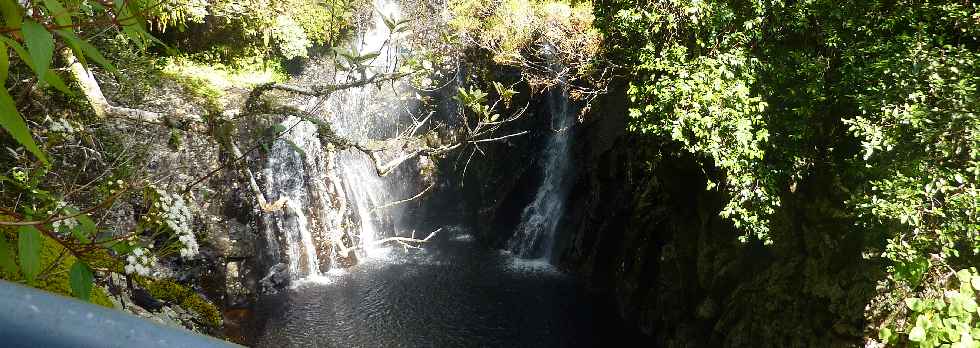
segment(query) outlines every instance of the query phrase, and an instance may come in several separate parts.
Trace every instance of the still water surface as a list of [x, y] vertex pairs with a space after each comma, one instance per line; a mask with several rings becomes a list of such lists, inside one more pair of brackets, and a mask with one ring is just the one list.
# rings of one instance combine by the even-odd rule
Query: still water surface
[[343, 272], [335, 272], [317, 280], [304, 282], [281, 294], [261, 301], [255, 314], [264, 320], [252, 339], [255, 346], [262, 347], [580, 347], [607, 346], [625, 338], [614, 318], [585, 293], [576, 281], [543, 262], [518, 259], [504, 252], [482, 248], [467, 235], [447, 235], [421, 250], [392, 249], [382, 258], [370, 260]]

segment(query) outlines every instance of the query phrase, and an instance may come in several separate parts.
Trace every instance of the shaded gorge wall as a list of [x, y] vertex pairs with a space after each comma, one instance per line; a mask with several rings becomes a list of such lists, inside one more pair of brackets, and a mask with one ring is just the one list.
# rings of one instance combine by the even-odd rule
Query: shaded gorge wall
[[[833, 189], [831, 166], [816, 169], [811, 177], [803, 178], [792, 192], [784, 192], [784, 204], [774, 218], [772, 246], [755, 241], [740, 242], [734, 225], [719, 216], [726, 197], [715, 191], [706, 191], [705, 171], [713, 170], [711, 164], [682, 151], [667, 139], [638, 138], [627, 131], [627, 107], [624, 84], [614, 86], [611, 93], [598, 99], [572, 128], [572, 160], [576, 168], [555, 237], [552, 262], [562, 269], [583, 277], [594, 294], [606, 299], [609, 308], [660, 346], [860, 346], [865, 332], [864, 309], [872, 297], [882, 267], [860, 257], [864, 242], [849, 232], [850, 221], [840, 211], [843, 196]], [[523, 125], [537, 130], [521, 142], [489, 149], [488, 160], [472, 165], [461, 183], [469, 220], [477, 227], [481, 241], [501, 249], [521, 222], [522, 211], [534, 198], [536, 187], [543, 179], [533, 163], [547, 142], [541, 118], [533, 117]], [[537, 100], [535, 112], [545, 112], [546, 106]]]

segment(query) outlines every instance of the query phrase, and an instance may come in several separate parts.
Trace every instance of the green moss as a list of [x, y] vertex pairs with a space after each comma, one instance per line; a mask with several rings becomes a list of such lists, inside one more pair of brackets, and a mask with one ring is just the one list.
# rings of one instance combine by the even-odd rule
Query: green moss
[[222, 99], [225, 90], [236, 88], [247, 89], [259, 84], [284, 81], [287, 77], [284, 72], [260, 59], [242, 59], [230, 65], [214, 62], [202, 63], [187, 57], [174, 57], [166, 59], [166, 64], [161, 72], [162, 76], [173, 80], [177, 83], [188, 93], [201, 99], [208, 108], [220, 108]]
[[206, 324], [215, 327], [220, 327], [222, 323], [222, 318], [221, 313], [216, 306], [192, 290], [169, 279], [164, 279], [154, 280], [145, 278], [137, 279], [137, 282], [144, 286], [150, 294], [155, 298], [177, 304], [183, 308], [192, 311], [205, 320]]
[[[34, 287], [50, 292], [70, 297], [72, 296], [69, 277], [70, 267], [78, 260], [56, 241], [43, 235], [40, 256], [40, 262], [43, 272], [36, 280]], [[89, 302], [106, 307], [114, 308], [105, 289], [98, 286], [93, 286]], [[16, 283], [27, 284], [20, 273], [12, 274], [0, 271], [0, 278]], [[2, 232], [12, 247], [17, 245], [17, 235], [12, 228], [5, 228]]]

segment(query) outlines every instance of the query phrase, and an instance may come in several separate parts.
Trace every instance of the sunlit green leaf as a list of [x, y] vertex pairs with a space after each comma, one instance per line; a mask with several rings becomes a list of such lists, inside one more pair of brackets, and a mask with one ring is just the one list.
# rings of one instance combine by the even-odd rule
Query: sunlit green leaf
[[67, 45], [71, 48], [72, 52], [78, 60], [84, 67], [88, 68], [88, 64], [85, 57], [80, 45], [81, 41], [73, 32], [63, 29], [55, 30], [55, 32], [64, 39]]
[[920, 342], [924, 340], [926, 335], [925, 330], [925, 329], [920, 326], [916, 326], [910, 331], [909, 336], [909, 340], [915, 342]]
[[83, 40], [79, 40], [79, 46], [86, 56], [94, 61], [109, 71], [109, 72], [116, 73], [117, 69], [103, 56], [97, 48], [87, 42]]
[[879, 337], [882, 341], [886, 343], [889, 342], [892, 337], [893, 337], [893, 333], [891, 329], [887, 327], [884, 327], [879, 330]]
[[44, 0], [45, 7], [47, 7], [51, 14], [55, 19], [56, 24], [60, 26], [67, 27], [72, 26], [71, 15], [58, 0]]
[[925, 306], [925, 304], [921, 299], [917, 298], [906, 298], [905, 301], [906, 306], [913, 311], [918, 312], [920, 312], [924, 310]]
[[37, 75], [40, 83], [46, 82], [46, 75], [53, 59], [54, 47], [54, 42], [52, 34], [42, 25], [31, 19], [26, 19], [23, 24], [22, 31], [27, 49], [31, 59], [31, 66]]
[[[86, 214], [82, 214], [74, 217], [78, 223], [71, 231], [72, 235], [80, 241], [84, 243], [90, 243], [91, 241], [90, 237], [94, 235], [96, 231], [96, 225], [92, 219]], [[66, 214], [73, 215], [78, 213], [77, 209], [73, 209], [69, 210], [66, 210]]]

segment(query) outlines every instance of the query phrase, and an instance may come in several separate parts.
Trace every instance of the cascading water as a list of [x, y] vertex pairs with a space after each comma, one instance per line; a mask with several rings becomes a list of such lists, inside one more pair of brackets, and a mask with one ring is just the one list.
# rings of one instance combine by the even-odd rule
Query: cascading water
[[[399, 231], [401, 214], [398, 208], [377, 209], [387, 203], [400, 198], [407, 192], [406, 178], [395, 172], [384, 178], [378, 177], [374, 164], [367, 155], [359, 151], [351, 149], [337, 153], [337, 158], [340, 178], [360, 227], [357, 243], [361, 245], [362, 256], [371, 257], [381, 256], [382, 252], [374, 242], [382, 236], [383, 231]], [[370, 85], [338, 91], [332, 94], [327, 102], [327, 119], [339, 135], [361, 143], [374, 139], [394, 138], [406, 124], [411, 124], [411, 118], [405, 110], [406, 104], [395, 95], [402, 86], [398, 84], [388, 84], [381, 88]], [[397, 20], [400, 13], [396, 2], [389, 0], [377, 0], [374, 4], [376, 12], [372, 26], [355, 41], [354, 48], [362, 55], [377, 53], [377, 57], [368, 63], [368, 74], [393, 74], [397, 68], [398, 48], [382, 16]], [[338, 75], [339, 83], [357, 77], [358, 71]]]
[[562, 215], [569, 188], [569, 175], [572, 170], [570, 151], [571, 129], [576, 119], [567, 96], [558, 86], [548, 92], [547, 101], [550, 113], [552, 133], [545, 147], [542, 164], [543, 180], [531, 203], [523, 210], [520, 224], [508, 243], [508, 249], [522, 258], [539, 258], [550, 262], [557, 225]]
[[[266, 230], [272, 233], [278, 232], [282, 235], [288, 260], [290, 274], [295, 278], [320, 275], [320, 263], [310, 226], [310, 219], [304, 210], [312, 206], [317, 192], [307, 184], [320, 180], [319, 174], [324, 171], [322, 167], [325, 155], [317, 135], [317, 127], [311, 123], [294, 117], [289, 117], [282, 123], [287, 130], [286, 134], [274, 143], [268, 155], [268, 162], [264, 171], [267, 188], [265, 196], [282, 203], [282, 211], [274, 212], [270, 218], [265, 220], [267, 225]], [[270, 244], [277, 245], [275, 235], [269, 235]]]
[[[397, 232], [402, 214], [398, 207], [379, 209], [385, 204], [404, 196], [412, 189], [411, 178], [403, 177], [397, 170], [385, 178], [378, 177], [374, 163], [368, 156], [354, 149], [336, 151], [328, 145], [326, 153], [318, 138], [318, 127], [310, 122], [291, 117], [281, 124], [289, 130], [284, 138], [276, 141], [270, 152], [266, 172], [267, 197], [273, 202], [280, 198], [285, 199], [284, 211], [273, 214], [266, 222], [270, 248], [282, 250], [286, 257], [274, 257], [274, 261], [289, 263], [290, 278], [299, 279], [318, 276], [339, 264], [339, 258], [350, 256], [339, 251], [357, 245], [358, 257], [376, 257], [384, 253], [375, 243], [387, 231]], [[381, 88], [371, 85], [339, 90], [323, 100], [313, 97], [306, 101], [304, 109], [325, 120], [336, 134], [359, 143], [393, 137], [412, 120], [406, 104], [394, 95], [403, 87], [398, 84], [389, 84]], [[394, 73], [397, 66], [397, 49], [388, 27], [381, 16], [375, 14], [373, 23], [353, 44], [352, 50], [363, 56], [376, 53], [376, 57], [366, 63], [366, 76]], [[376, 11], [391, 19], [397, 19], [399, 9], [395, 3], [388, 0], [378, 0], [375, 4]], [[334, 78], [337, 84], [350, 82], [364, 77], [360, 71], [339, 72]], [[286, 245], [278, 248], [279, 241]]]

